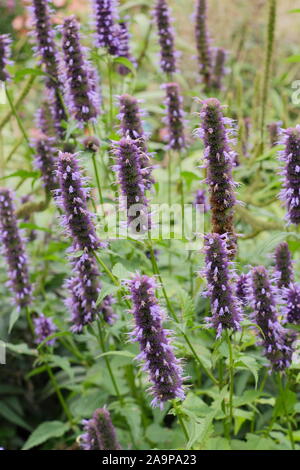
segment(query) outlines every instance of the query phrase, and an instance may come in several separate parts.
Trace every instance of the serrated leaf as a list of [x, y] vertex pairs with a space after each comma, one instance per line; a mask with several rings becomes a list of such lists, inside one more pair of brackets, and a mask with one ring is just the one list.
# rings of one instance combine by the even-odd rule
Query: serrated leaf
[[24, 445], [22, 450], [28, 450], [41, 444], [52, 438], [56, 437], [60, 437], [64, 435], [70, 428], [70, 424], [57, 421], [49, 421], [43, 423], [36, 428], [30, 436]]
[[102, 284], [101, 290], [96, 303], [98, 305], [103, 301], [105, 297], [109, 295], [113, 295], [118, 289], [118, 287], [111, 283], [111, 284], [108, 283], [103, 281]]
[[113, 275], [119, 279], [121, 279], [121, 280], [130, 278], [132, 273], [126, 269], [124, 265], [120, 263], [116, 263], [118, 264], [115, 264], [112, 270]]
[[16, 309], [14, 309], [11, 313], [9, 322], [9, 326], [8, 330], [9, 334], [10, 334], [15, 324], [19, 318], [20, 316], [20, 311]]

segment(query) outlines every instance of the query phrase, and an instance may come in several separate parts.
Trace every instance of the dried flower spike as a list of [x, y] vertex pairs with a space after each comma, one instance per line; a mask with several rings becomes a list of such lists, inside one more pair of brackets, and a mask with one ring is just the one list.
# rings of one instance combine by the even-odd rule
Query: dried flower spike
[[9, 286], [14, 295], [14, 303], [20, 308], [24, 307], [30, 304], [31, 298], [31, 293], [32, 289], [30, 284], [28, 270], [28, 264], [24, 246], [24, 241], [21, 236], [17, 223], [13, 201], [13, 195], [11, 191], [5, 188], [0, 188], [0, 234], [3, 253], [7, 263], [9, 276], [8, 286]]
[[277, 284], [279, 288], [284, 287], [288, 287], [293, 282], [294, 278], [292, 259], [291, 254], [289, 250], [288, 244], [286, 242], [282, 242], [276, 247], [275, 254], [275, 265], [276, 271], [278, 278]]
[[279, 152], [280, 160], [284, 162], [284, 166], [281, 173], [282, 177], [283, 187], [280, 196], [284, 202], [287, 210], [287, 218], [290, 223], [298, 225], [300, 224], [300, 124], [294, 128], [290, 128], [282, 132], [282, 136], [280, 144], [284, 145], [284, 150]]
[[217, 48], [215, 52], [212, 83], [212, 87], [217, 90], [221, 90], [222, 88], [222, 82], [225, 75], [225, 71], [226, 53], [225, 49], [221, 48]]
[[171, 74], [176, 72], [176, 57], [179, 55], [175, 52], [174, 43], [174, 33], [173, 29], [171, 25], [172, 20], [170, 14], [170, 10], [166, 0], [156, 0], [154, 11], [154, 15], [157, 27], [159, 39], [161, 60], [160, 59], [161, 70], [167, 74]]
[[162, 323], [163, 315], [157, 299], [155, 295], [155, 290], [157, 286], [155, 280], [145, 275], [136, 275], [129, 283], [130, 292], [133, 305], [133, 313], [135, 321], [135, 329], [133, 333], [134, 340], [139, 342], [141, 351], [137, 358], [145, 363], [143, 369], [148, 371], [152, 385], [150, 389], [154, 397], [151, 404], [162, 408], [165, 402], [177, 398], [184, 399], [182, 371], [179, 360], [175, 357], [170, 339], [171, 332], [163, 328]]
[[84, 185], [86, 181], [81, 175], [78, 160], [74, 154], [60, 152], [58, 160], [58, 176], [60, 188], [57, 193], [58, 196], [57, 201], [64, 213], [63, 222], [69, 234], [73, 241], [73, 245], [76, 250], [82, 250], [90, 252], [98, 249], [101, 245], [96, 233], [91, 214], [87, 208], [87, 200], [88, 190]]
[[80, 436], [81, 446], [83, 450], [119, 450], [121, 449], [120, 445], [117, 440], [116, 433], [113, 425], [111, 419], [110, 413], [104, 408], [99, 408], [94, 412], [93, 417], [89, 420], [83, 420], [84, 428], [84, 434]]
[[217, 332], [217, 337], [219, 337], [224, 329], [239, 330], [241, 318], [240, 304], [236, 296], [235, 287], [232, 281], [234, 278], [233, 270], [231, 268], [231, 263], [228, 258], [228, 251], [226, 245], [226, 236], [213, 233], [205, 236], [205, 268], [204, 273], [207, 280], [207, 293], [210, 300], [212, 312], [212, 317], [207, 319], [209, 326], [215, 328]]
[[10, 79], [10, 76], [5, 67], [11, 63], [10, 59], [11, 53], [11, 40], [10, 36], [6, 34], [2, 34], [1, 36], [0, 34], [0, 82], [4, 82]]
[[186, 144], [184, 124], [184, 112], [182, 108], [183, 100], [182, 96], [180, 94], [180, 89], [178, 83], [168, 83], [162, 86], [166, 91], [166, 99], [165, 103], [167, 110], [167, 115], [164, 121], [167, 123], [169, 135], [169, 139], [168, 148], [179, 151], [185, 148]]
[[[53, 322], [51, 318], [46, 317], [46, 316], [41, 314], [36, 318], [34, 320], [36, 343], [39, 344], [43, 342], [46, 338], [54, 333], [57, 329]], [[51, 346], [55, 344], [56, 339], [54, 338], [49, 340], [45, 343]]]
[[80, 123], [86, 123], [90, 121], [95, 121], [99, 113], [100, 105], [100, 93], [97, 89], [97, 79], [96, 72], [91, 66], [86, 56], [86, 50], [81, 46], [80, 42], [79, 25], [75, 17], [73, 16], [65, 19], [63, 26], [63, 33], [62, 44], [64, 60], [64, 64], [65, 82], [67, 86], [67, 100], [73, 116]]
[[259, 334], [262, 339], [261, 343], [264, 347], [265, 351], [265, 355], [270, 362], [273, 369], [279, 371], [284, 370], [290, 365], [293, 351], [291, 344], [292, 340], [287, 330], [282, 327], [278, 321], [276, 306], [277, 301], [275, 289], [270, 280], [267, 271], [262, 265], [253, 269], [251, 275], [249, 292], [253, 309], [253, 319], [259, 327]]
[[210, 39], [208, 34], [207, 25], [207, 5], [206, 0], [197, 0], [195, 18], [195, 29], [196, 45], [198, 53], [198, 57], [200, 69], [200, 73], [203, 79], [203, 82], [207, 90], [211, 87], [212, 73], [212, 55], [210, 45]]
[[49, 137], [45, 137], [47, 138], [38, 139], [34, 142], [34, 146], [36, 150], [35, 158], [35, 162], [36, 166], [41, 172], [44, 188], [45, 186], [46, 191], [50, 193], [54, 190], [58, 188], [58, 181], [56, 173], [56, 154], [57, 152], [54, 148], [54, 139]]

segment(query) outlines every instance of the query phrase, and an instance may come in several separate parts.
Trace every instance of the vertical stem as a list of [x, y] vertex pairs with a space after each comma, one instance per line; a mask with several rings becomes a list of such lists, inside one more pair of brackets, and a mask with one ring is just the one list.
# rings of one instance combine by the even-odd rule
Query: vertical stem
[[60, 403], [67, 417], [68, 421], [72, 424], [72, 419], [73, 421], [72, 415], [65, 401], [58, 384], [56, 379], [49, 364], [46, 363], [46, 367], [50, 380], [59, 400]]
[[230, 426], [232, 426], [233, 416], [233, 404], [234, 384], [234, 378], [233, 357], [232, 346], [228, 330], [227, 328], [226, 331], [226, 338], [228, 346], [229, 354], [229, 418]]
[[17, 113], [15, 106], [8, 90], [6, 86], [5, 87], [6, 94], [11, 110], [12, 114], [15, 118], [17, 122], [21, 132], [23, 134], [25, 141], [26, 141], [31, 152], [33, 153], [33, 149], [30, 147], [30, 143], [29, 139], [22, 122]]
[[286, 407], [285, 396], [285, 391], [288, 391], [289, 387], [288, 386], [288, 378], [287, 381], [286, 388], [284, 389], [282, 377], [281, 376], [279, 372], [278, 374], [278, 378], [279, 388], [282, 399], [282, 404], [286, 420], [287, 420], [288, 429], [288, 433], [292, 449], [293, 450], [295, 450], [295, 444], [292, 427], [290, 420], [290, 418]]

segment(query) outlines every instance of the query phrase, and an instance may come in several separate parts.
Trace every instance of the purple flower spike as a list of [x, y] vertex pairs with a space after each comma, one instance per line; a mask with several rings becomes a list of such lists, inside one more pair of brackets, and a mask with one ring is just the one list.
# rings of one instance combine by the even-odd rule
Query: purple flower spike
[[80, 42], [79, 25], [75, 17], [73, 16], [65, 19], [63, 26], [63, 34], [62, 43], [64, 63], [65, 82], [67, 86], [67, 100], [74, 118], [80, 123], [86, 123], [90, 121], [95, 121], [99, 113], [100, 105], [100, 93], [97, 89], [97, 77], [96, 72], [91, 66], [86, 56], [86, 50], [81, 46]]
[[9, 35], [5, 34], [1, 35], [0, 36], [0, 82], [4, 82], [10, 79], [10, 76], [6, 69], [7, 65], [11, 64], [10, 58], [11, 54], [11, 39]]
[[288, 287], [293, 282], [294, 278], [291, 253], [290, 253], [288, 245], [286, 242], [282, 242], [276, 247], [275, 254], [275, 266], [278, 277], [277, 284], [279, 288], [284, 287]]
[[246, 305], [248, 301], [248, 275], [243, 273], [238, 277], [236, 285], [236, 294], [238, 298], [243, 305]]
[[37, 126], [43, 134], [44, 136], [49, 137], [54, 137], [56, 134], [55, 118], [53, 110], [51, 103], [47, 100], [42, 103], [36, 114], [36, 122]]
[[233, 283], [231, 281], [234, 277], [233, 271], [230, 267], [232, 263], [228, 260], [228, 251], [226, 245], [226, 236], [213, 233], [205, 236], [205, 268], [204, 273], [206, 277], [208, 286], [207, 293], [210, 300], [212, 312], [212, 317], [207, 319], [209, 326], [215, 328], [217, 332], [217, 337], [220, 337], [224, 329], [238, 330], [240, 328], [241, 314], [240, 304], [236, 296]]
[[[118, 57], [122, 57], [127, 59], [136, 67], [136, 63], [131, 54], [130, 49], [129, 41], [130, 37], [127, 24], [125, 22], [121, 22], [118, 26], [119, 26], [119, 40], [118, 53]], [[125, 76], [129, 74], [130, 73], [130, 69], [128, 69], [125, 65], [121, 64], [117, 66], [117, 70], [120, 75]]]
[[21, 236], [17, 223], [13, 201], [13, 195], [11, 191], [5, 188], [0, 188], [0, 234], [3, 253], [8, 266], [9, 278], [8, 285], [14, 295], [15, 304], [20, 308], [24, 307], [30, 304], [31, 300], [31, 293], [32, 289], [30, 284], [28, 270], [28, 263], [24, 245], [24, 241]]
[[91, 213], [87, 210], [87, 201], [88, 189], [84, 187], [85, 180], [81, 175], [78, 160], [74, 154], [64, 153], [60, 152], [58, 160], [58, 176], [60, 189], [56, 192], [58, 196], [57, 201], [64, 213], [63, 222], [69, 235], [72, 239], [75, 250], [83, 250], [89, 252], [96, 250], [102, 245], [97, 236], [93, 222]]
[[[53, 322], [51, 318], [49, 318], [44, 315], [39, 315], [39, 317], [35, 318], [34, 321], [35, 328], [36, 342], [38, 344], [42, 343], [46, 338], [56, 332], [57, 329]], [[48, 340], [46, 344], [51, 345], [51, 346], [55, 344], [56, 339], [54, 338], [55, 339]]]
[[104, 320], [107, 324], [112, 325], [115, 321], [117, 317], [112, 307], [112, 305], [115, 303], [115, 299], [111, 295], [107, 295], [103, 300], [100, 307], [100, 310]]
[[201, 189], [199, 190], [198, 190], [195, 197], [194, 204], [195, 206], [202, 206], [202, 208], [200, 207], [200, 208], [203, 213], [207, 213], [209, 210], [209, 205], [207, 201], [206, 191]]
[[147, 148], [146, 139], [147, 141], [147, 136], [144, 131], [142, 118], [145, 113], [139, 107], [139, 101], [135, 98], [127, 94], [125, 94], [119, 97], [119, 102], [120, 112], [118, 116], [120, 120], [121, 128], [121, 133], [123, 137], [129, 137], [136, 142], [135, 143], [140, 150], [140, 164], [142, 169], [146, 187], [148, 190], [152, 187], [154, 180], [152, 176], [151, 177], [152, 169], [150, 162], [150, 157]]
[[284, 298], [286, 301], [286, 305], [284, 308], [284, 315], [287, 322], [291, 324], [300, 325], [300, 284], [292, 284], [286, 289], [284, 289]]
[[38, 139], [34, 142], [35, 150], [36, 148], [35, 162], [36, 166], [41, 172], [44, 188], [45, 186], [46, 191], [50, 193], [54, 190], [58, 188], [58, 180], [56, 174], [56, 156], [57, 152], [54, 148], [54, 139], [49, 137], [45, 137], [47, 138]]
[[287, 218], [289, 223], [299, 225], [300, 223], [300, 127], [299, 125], [294, 128], [290, 128], [283, 131], [280, 144], [284, 145], [284, 151], [279, 151], [280, 158], [284, 163], [282, 170], [283, 189], [280, 195], [285, 204], [287, 211]]
[[228, 240], [229, 246], [235, 253], [236, 247], [236, 237], [233, 220], [234, 216], [234, 207], [236, 203], [235, 188], [238, 185], [233, 181], [232, 170], [236, 155], [230, 148], [231, 139], [230, 135], [233, 131], [225, 127], [228, 124], [232, 124], [231, 120], [223, 116], [222, 107], [219, 101], [214, 98], [209, 98], [203, 102], [203, 106], [200, 114], [202, 121], [202, 126], [197, 134], [204, 140], [207, 177], [205, 181], [208, 184], [210, 193], [210, 204], [212, 215], [212, 219], [213, 233], [223, 234], [228, 233]]
[[[148, 206], [148, 202], [145, 196], [146, 184], [144, 177], [144, 175], [148, 173], [141, 168], [140, 155], [140, 151], [135, 141], [134, 141], [128, 137], [122, 139], [116, 143], [113, 151], [118, 163], [114, 167], [118, 174], [118, 181], [120, 185], [123, 198], [123, 204], [127, 211], [127, 219], [129, 225], [134, 224], [132, 227], [136, 232], [143, 233], [149, 229], [150, 221], [150, 216]], [[138, 223], [136, 226], [137, 218], [139, 219]]]
[[285, 370], [290, 365], [293, 351], [292, 344], [293, 339], [287, 330], [282, 327], [278, 321], [276, 307], [277, 300], [274, 287], [270, 281], [267, 271], [262, 265], [252, 270], [251, 276], [249, 293], [253, 309], [253, 319], [260, 329], [258, 331], [262, 339], [261, 343], [264, 347], [265, 351], [265, 355], [270, 362], [273, 369], [279, 371]]
[[63, 87], [59, 71], [59, 62], [57, 49], [54, 38], [54, 31], [51, 22], [49, 0], [33, 0], [30, 9], [33, 18], [34, 30], [37, 46], [36, 51], [40, 56], [45, 68], [47, 75], [47, 79], [46, 83], [48, 88], [51, 89], [56, 122], [56, 127], [58, 135], [62, 136], [65, 133], [61, 126], [61, 120], [67, 120], [67, 118], [63, 102], [61, 96], [61, 91]]
[[74, 277], [66, 282], [66, 286], [69, 290], [71, 294], [71, 297], [67, 299], [66, 303], [71, 313], [71, 321], [72, 325], [71, 330], [76, 333], [81, 333], [84, 327], [85, 326], [93, 322], [101, 311], [101, 306], [97, 306], [97, 300], [101, 290], [100, 275], [97, 265], [93, 256], [87, 253], [83, 253], [80, 257], [73, 260], [73, 267]]
[[185, 148], [186, 144], [184, 124], [184, 112], [182, 108], [183, 100], [182, 96], [180, 94], [180, 89], [178, 83], [168, 83], [162, 86], [162, 87], [166, 89], [166, 99], [165, 104], [167, 108], [167, 113], [166, 122], [168, 127], [169, 137], [169, 141], [168, 148], [179, 151]]
[[166, 0], [156, 0], [156, 3], [154, 11], [154, 15], [157, 27], [159, 39], [161, 60], [160, 59], [161, 70], [167, 74], [171, 74], [176, 72], [176, 58], [178, 54], [175, 52], [174, 43], [174, 33], [173, 29], [171, 25], [172, 20], [170, 16], [170, 10]]
[[196, 45], [198, 53], [199, 64], [200, 68], [200, 73], [203, 79], [204, 84], [206, 89], [209, 89], [211, 85], [212, 75], [212, 55], [210, 45], [210, 39], [208, 34], [207, 25], [207, 4], [206, 0], [197, 0], [195, 18], [195, 29]]
[[84, 428], [84, 434], [80, 436], [81, 446], [83, 450], [121, 450], [120, 444], [118, 443], [115, 430], [111, 418], [110, 413], [104, 408], [99, 408], [94, 412], [93, 417], [89, 420], [83, 420]]
[[225, 73], [226, 52], [225, 49], [221, 48], [217, 48], [215, 52], [214, 64], [213, 75], [212, 83], [212, 87], [217, 90], [221, 90], [222, 88], [222, 83]]
[[151, 404], [163, 408], [164, 402], [177, 398], [183, 400], [185, 397], [183, 387], [182, 367], [179, 360], [175, 357], [170, 337], [172, 332], [164, 329], [162, 325], [163, 317], [161, 308], [155, 295], [156, 283], [154, 279], [147, 276], [137, 274], [129, 283], [130, 292], [133, 305], [133, 313], [135, 321], [135, 329], [133, 333], [134, 340], [140, 343], [141, 352], [136, 358], [144, 362], [144, 370], [148, 371], [152, 385], [150, 389], [154, 397]]
[[270, 143], [271, 147], [277, 146], [280, 139], [281, 130], [282, 122], [280, 121], [271, 123], [267, 126], [268, 128], [270, 140]]
[[111, 47], [115, 48], [115, 37], [113, 33], [115, 24], [115, 22], [118, 18], [118, 14], [117, 9], [118, 4], [117, 0], [93, 0], [95, 21], [96, 33], [96, 41], [97, 47], [104, 47], [110, 49]]

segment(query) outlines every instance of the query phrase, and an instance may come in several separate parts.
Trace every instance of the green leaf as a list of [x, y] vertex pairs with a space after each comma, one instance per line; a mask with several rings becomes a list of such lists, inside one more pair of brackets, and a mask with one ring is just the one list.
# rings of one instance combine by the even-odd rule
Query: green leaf
[[97, 300], [97, 305], [98, 305], [102, 302], [105, 297], [109, 295], [113, 295], [118, 289], [118, 287], [113, 284], [110, 284], [103, 281], [102, 284], [101, 290]]
[[30, 171], [22, 169], [18, 170], [13, 173], [3, 177], [0, 179], [8, 179], [14, 177], [20, 177], [24, 179], [33, 178], [35, 179], [39, 177], [39, 173], [35, 171]]
[[290, 63], [296, 63], [300, 62], [300, 55], [292, 55], [285, 59], [285, 62]]
[[16, 309], [14, 309], [11, 313], [9, 322], [9, 326], [8, 330], [9, 334], [10, 334], [15, 324], [19, 318], [20, 316], [20, 311]]
[[37, 350], [33, 349], [30, 349], [27, 344], [23, 343], [18, 344], [6, 343], [6, 348], [13, 352], [17, 353], [18, 354], [23, 354], [28, 355], [37, 356], [38, 354]]
[[12, 409], [11, 408], [6, 402], [2, 400], [0, 403], [0, 415], [8, 421], [14, 424], [30, 431], [31, 427]]
[[121, 280], [130, 278], [132, 273], [126, 269], [124, 265], [120, 263], [116, 263], [118, 264], [115, 264], [112, 270], [113, 275], [117, 277], [118, 279], [122, 279]]
[[20, 228], [31, 230], [44, 231], [42, 232], [52, 233], [51, 230], [48, 229], [44, 227], [41, 227], [35, 224], [31, 223], [20, 222], [22, 223], [19, 224]]
[[43, 443], [52, 438], [56, 437], [60, 437], [64, 435], [70, 428], [70, 424], [57, 421], [49, 421], [43, 423], [37, 427], [29, 437], [21, 450], [27, 450], [37, 446]]
[[123, 350], [125, 351], [109, 351], [101, 354], [97, 356], [96, 357], [96, 358], [100, 358], [106, 356], [118, 356], [125, 357], [134, 358], [137, 356], [129, 351]]
[[136, 69], [134, 65], [131, 61], [124, 57], [117, 57], [112, 61], [115, 63], [120, 64], [124, 66], [129, 69], [132, 74], [135, 75], [136, 75]]

